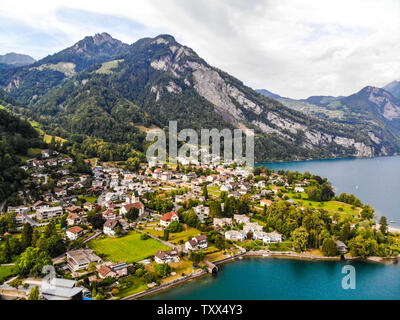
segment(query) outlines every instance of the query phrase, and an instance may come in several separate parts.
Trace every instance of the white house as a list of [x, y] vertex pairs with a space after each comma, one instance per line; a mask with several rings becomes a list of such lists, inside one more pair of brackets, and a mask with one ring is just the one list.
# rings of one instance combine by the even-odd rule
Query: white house
[[188, 250], [201, 250], [206, 249], [208, 245], [207, 242], [207, 236], [205, 235], [201, 235], [194, 237], [185, 243], [185, 249]]
[[246, 239], [246, 233], [242, 231], [232, 230], [230, 230], [225, 232], [225, 237], [227, 240], [238, 241], [242, 241]]
[[250, 221], [250, 217], [249, 217], [245, 215], [243, 215], [235, 214], [234, 216], [234, 220], [235, 220], [239, 223], [249, 223]]
[[117, 227], [120, 225], [119, 221], [116, 219], [109, 219], [104, 223], [103, 228], [103, 233], [109, 236], [115, 236]]
[[71, 241], [78, 239], [82, 234], [83, 236], [84, 231], [81, 227], [77, 226], [75, 226], [70, 228], [66, 231], [67, 238], [68, 237]]
[[155, 254], [154, 258], [155, 262], [159, 264], [163, 263], [178, 262], [179, 260], [179, 254], [177, 250], [172, 250], [170, 251], [159, 251]]
[[120, 210], [120, 212], [122, 215], [126, 215], [129, 211], [130, 209], [134, 208], [138, 209], [139, 213], [139, 217], [140, 216], [144, 214], [144, 207], [143, 203], [139, 202], [134, 202], [136, 203], [132, 203], [124, 205]]
[[172, 211], [165, 214], [160, 218], [160, 222], [161, 226], [165, 227], [165, 228], [169, 226], [169, 224], [173, 221], [179, 221], [179, 217], [177, 212], [176, 211]]

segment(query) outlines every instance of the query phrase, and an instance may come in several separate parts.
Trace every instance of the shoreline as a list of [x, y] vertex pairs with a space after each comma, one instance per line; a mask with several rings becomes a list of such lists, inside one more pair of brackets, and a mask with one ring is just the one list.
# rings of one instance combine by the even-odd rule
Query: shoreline
[[[263, 258], [267, 259], [269, 258], [286, 259], [308, 261], [332, 261], [336, 262], [345, 261], [357, 261], [369, 263], [374, 263], [385, 264], [389, 263], [394, 264], [394, 260], [398, 260], [398, 257], [393, 257], [387, 258], [371, 256], [366, 259], [362, 259], [359, 257], [345, 257], [342, 260], [340, 256], [331, 257], [303, 254], [290, 251], [285, 252], [279, 251], [269, 251], [261, 250], [259, 251], [250, 251], [222, 259], [212, 262], [216, 266], [230, 262], [234, 262], [238, 260], [242, 260], [244, 258]], [[203, 277], [210, 273], [204, 271], [186, 278], [181, 278], [157, 287], [126, 297], [120, 298], [120, 300], [133, 300], [142, 298], [146, 296], [160, 293], [171, 289], [175, 286]]]

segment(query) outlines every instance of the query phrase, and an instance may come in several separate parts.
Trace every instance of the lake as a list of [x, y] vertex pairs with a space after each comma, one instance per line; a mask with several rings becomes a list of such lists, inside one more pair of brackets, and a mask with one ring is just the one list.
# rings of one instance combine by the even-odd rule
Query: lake
[[[180, 285], [169, 290], [146, 298], [153, 299], [201, 300], [210, 299], [340, 299], [400, 299], [400, 265], [359, 262], [351, 262], [356, 271], [356, 289], [343, 290], [341, 283], [344, 276], [342, 269], [348, 262], [308, 261], [267, 258], [248, 258], [218, 266], [221, 272], [216, 276], [208, 276]], [[328, 178], [334, 187], [337, 194], [343, 192], [355, 194], [362, 202], [372, 205], [376, 210], [376, 215], [386, 215], [389, 220], [397, 221], [392, 226], [400, 226], [400, 198], [398, 194], [400, 187], [400, 157], [384, 157], [368, 159], [343, 159], [272, 163], [263, 164], [275, 170], [280, 169], [303, 172], [307, 171]]]
[[281, 169], [286, 170], [303, 172], [307, 171], [327, 178], [332, 184], [337, 195], [343, 192], [351, 193], [358, 197], [363, 203], [367, 203], [375, 208], [377, 216], [385, 215], [389, 221], [396, 221], [389, 224], [393, 226], [400, 226], [400, 198], [398, 195], [400, 188], [400, 155], [393, 157], [385, 157], [366, 159], [344, 159], [304, 161], [294, 162], [264, 163], [263, 165], [275, 170]]
[[307, 261], [272, 258], [245, 258], [245, 259], [220, 265], [220, 273], [216, 276], [208, 275], [200, 279], [174, 287], [167, 291], [147, 297], [145, 299], [190, 300], [202, 300], [206, 299], [215, 300], [222, 299], [233, 300], [237, 299], [250, 300], [295, 300], [302, 299], [320, 300], [391, 299], [400, 299], [400, 265], [359, 262], [352, 262], [351, 265], [355, 267], [355, 289], [343, 289], [342, 280], [346, 275], [341, 269], [350, 262], [316, 261]]

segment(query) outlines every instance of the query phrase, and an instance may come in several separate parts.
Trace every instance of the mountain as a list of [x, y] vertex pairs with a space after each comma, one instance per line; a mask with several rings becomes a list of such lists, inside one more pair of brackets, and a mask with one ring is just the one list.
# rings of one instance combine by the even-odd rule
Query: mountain
[[64, 79], [69, 78], [77, 73], [82, 71], [95, 65], [109, 60], [116, 56], [120, 55], [128, 50], [129, 45], [125, 44], [106, 33], [101, 33], [94, 36], [88, 36], [78, 42], [72, 46], [52, 55], [46, 57], [28, 66], [18, 68], [8, 69], [0, 68], [0, 86], [15, 97], [19, 99], [24, 103], [28, 103], [42, 95], [52, 88], [60, 84]]
[[[120, 149], [116, 154], [110, 146], [105, 157], [115, 160], [128, 156], [130, 150], [144, 151], [144, 129], [154, 127], [167, 129], [170, 120], [178, 120], [178, 128], [192, 128], [198, 131], [202, 128], [238, 128], [255, 130], [255, 140], [256, 160], [260, 161], [361, 156], [367, 157], [393, 152], [394, 148], [385, 141], [371, 138], [368, 129], [328, 121], [294, 110], [278, 101], [262, 95], [220, 69], [211, 66], [190, 48], [179, 43], [170, 35], [160, 35], [154, 38], [144, 38], [128, 46], [106, 34], [101, 34], [93, 37], [87, 37], [73, 46], [39, 61], [29, 68], [22, 69], [26, 74], [12, 77], [6, 86], [8, 93], [25, 105], [25, 112], [42, 124], [47, 132], [79, 143], [87, 154], [94, 155], [101, 147], [103, 142], [118, 145]], [[6, 82], [0, 72], [0, 81]]]
[[283, 104], [295, 110], [340, 124], [344, 124], [356, 126], [361, 130], [368, 130], [368, 134], [373, 141], [382, 142], [386, 145], [382, 150], [382, 154], [390, 154], [399, 152], [400, 130], [400, 100], [387, 91], [378, 87], [367, 86], [358, 92], [347, 97], [343, 96], [338, 97], [326, 96], [312, 96], [306, 99], [298, 100], [287, 98], [283, 98], [277, 99]]
[[395, 98], [400, 99], [400, 81], [394, 81], [382, 88], [388, 92], [390, 92]]
[[37, 61], [36, 60], [28, 55], [20, 54], [12, 52], [4, 55], [0, 55], [0, 64], [4, 65], [8, 65], [12, 67], [19, 66], [23, 66], [35, 63]]
[[267, 98], [277, 99], [282, 98], [281, 96], [271, 92], [272, 91], [269, 91], [265, 89], [256, 89], [256, 91], [264, 96], [269, 97]]
[[[45, 146], [37, 131], [26, 121], [4, 109], [0, 108], [0, 203], [22, 187], [27, 174], [19, 167], [21, 164], [21, 156], [26, 156], [29, 148], [40, 148]], [[5, 104], [1, 97], [0, 98], [0, 104]], [[14, 199], [10, 198], [10, 203], [12, 203]]]

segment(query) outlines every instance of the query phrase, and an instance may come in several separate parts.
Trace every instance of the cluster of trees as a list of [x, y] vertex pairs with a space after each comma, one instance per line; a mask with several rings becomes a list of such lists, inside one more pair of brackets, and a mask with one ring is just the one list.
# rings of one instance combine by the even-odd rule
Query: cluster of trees
[[[37, 148], [46, 147], [46, 145], [39, 137], [38, 133], [28, 122], [21, 119], [15, 115], [3, 109], [0, 109], [0, 203], [5, 199], [12, 195], [22, 188], [24, 180], [28, 177], [24, 170], [20, 169], [21, 161], [21, 156], [27, 155], [29, 148]], [[12, 201], [8, 203], [13, 205]]]
[[[271, 205], [263, 214], [256, 215], [257, 218], [265, 222], [264, 231], [276, 230], [281, 233], [286, 237], [292, 239], [295, 250], [299, 252], [304, 251], [308, 248], [322, 248], [323, 253], [328, 256], [337, 255], [336, 240], [341, 240], [347, 245], [352, 255], [364, 257], [372, 255], [387, 256], [396, 253], [392, 245], [394, 240], [387, 231], [387, 222], [385, 217], [381, 218], [380, 223], [381, 227], [377, 231], [373, 226], [373, 220], [364, 220], [354, 224], [352, 216], [343, 217], [334, 221], [325, 209], [316, 209], [306, 208], [302, 210], [291, 205], [285, 201], [280, 201]], [[366, 206], [368, 211], [369, 206]]]
[[322, 201], [330, 201], [335, 195], [331, 185], [329, 183], [325, 183], [319, 186], [313, 186], [309, 187], [307, 191], [308, 196], [308, 200], [321, 202]]
[[54, 223], [49, 223], [41, 234], [36, 228], [34, 231], [30, 224], [24, 224], [20, 238], [11, 236], [7, 236], [0, 250], [0, 263], [9, 263], [17, 258], [16, 264], [18, 273], [23, 276], [29, 274], [37, 276], [41, 274], [44, 265], [52, 265], [51, 258], [55, 257], [65, 252], [67, 248], [67, 244], [60, 235], [56, 232]]
[[361, 200], [356, 197], [352, 194], [341, 193], [338, 197], [335, 197], [336, 200], [342, 202], [352, 205], [356, 207], [361, 207], [362, 205]]
[[[210, 212], [210, 217], [232, 217], [236, 214], [248, 214], [250, 211], [250, 197], [248, 194], [244, 195], [237, 199], [234, 197], [228, 197], [226, 192], [221, 192], [220, 199], [214, 200], [209, 202]], [[222, 208], [222, 203], [223, 205], [223, 211]]]

